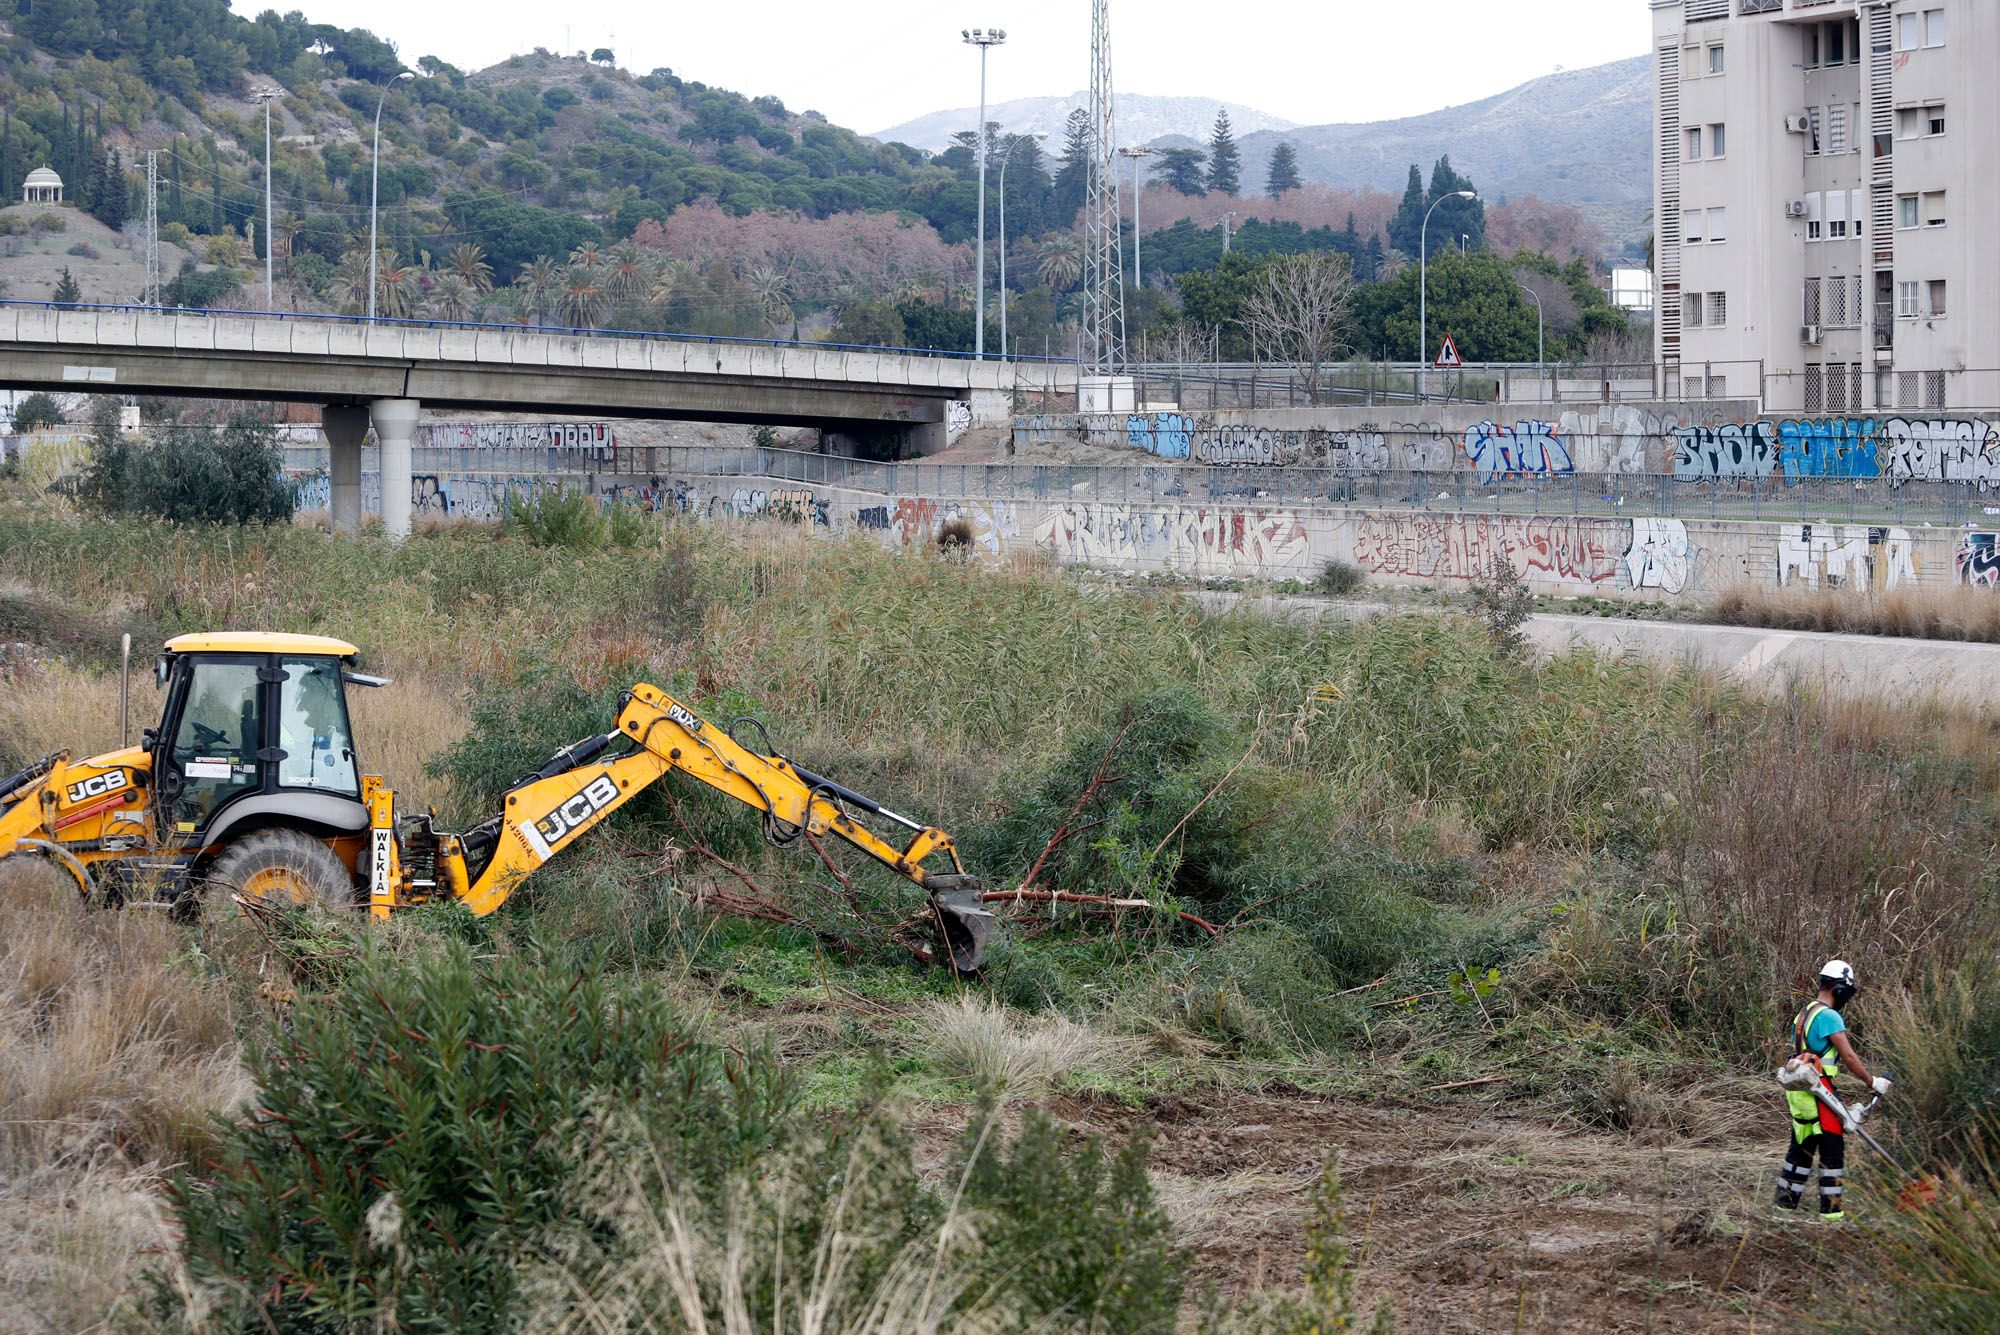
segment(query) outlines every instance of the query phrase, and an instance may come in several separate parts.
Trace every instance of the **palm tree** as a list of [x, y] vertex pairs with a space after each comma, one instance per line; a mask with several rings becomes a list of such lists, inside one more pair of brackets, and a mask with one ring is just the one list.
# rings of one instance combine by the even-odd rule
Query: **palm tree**
[[562, 266], [555, 260], [546, 256], [541, 256], [523, 266], [516, 283], [527, 296], [536, 324], [546, 323], [553, 295], [559, 290], [562, 277]]
[[304, 231], [305, 220], [296, 213], [287, 213], [276, 220], [273, 229], [273, 238], [275, 253], [280, 253], [289, 260], [293, 255], [297, 238]]
[[455, 267], [445, 271], [435, 280], [429, 304], [430, 311], [438, 319], [455, 323], [466, 322], [479, 306], [481, 295]]
[[369, 265], [367, 251], [355, 247], [344, 253], [331, 281], [330, 290], [343, 314], [360, 315], [366, 309], [369, 278]]
[[685, 259], [674, 259], [661, 266], [654, 275], [648, 296], [653, 302], [666, 304], [698, 285], [700, 278], [699, 272], [691, 262]]
[[449, 271], [457, 275], [475, 295], [483, 295], [493, 289], [493, 269], [486, 259], [483, 247], [473, 242], [466, 242], [455, 247], [450, 254], [448, 263]]
[[1038, 272], [1042, 280], [1058, 293], [1073, 287], [1081, 281], [1084, 266], [1085, 246], [1082, 236], [1071, 233], [1053, 237], [1043, 243], [1038, 254]]
[[385, 250], [378, 258], [377, 308], [381, 318], [394, 320], [410, 318], [421, 296], [422, 288], [420, 276], [428, 266], [405, 262]]
[[557, 295], [558, 311], [569, 327], [581, 329], [594, 327], [604, 301], [605, 293], [594, 270], [583, 265], [571, 265], [564, 272], [561, 289]]
[[569, 258], [570, 265], [594, 271], [604, 264], [604, 253], [597, 242], [586, 242], [573, 250]]
[[750, 270], [744, 281], [754, 295], [765, 318], [775, 327], [795, 318], [791, 302], [791, 281], [788, 275], [768, 265], [759, 265]]
[[647, 291], [651, 280], [649, 257], [634, 243], [628, 240], [612, 248], [605, 264], [604, 285], [611, 299], [621, 303], [639, 298]]

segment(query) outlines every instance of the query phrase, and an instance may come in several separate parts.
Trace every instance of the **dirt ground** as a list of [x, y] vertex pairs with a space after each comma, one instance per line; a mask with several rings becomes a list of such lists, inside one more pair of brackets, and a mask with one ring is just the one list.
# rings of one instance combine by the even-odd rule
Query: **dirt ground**
[[[1339, 1157], [1349, 1235], [1358, 1252], [1357, 1288], [1366, 1304], [1388, 1298], [1402, 1332], [1728, 1330], [1798, 1324], [1789, 1314], [1810, 1299], [1812, 1255], [1824, 1232], [1811, 1218], [1774, 1220], [1764, 1201], [1776, 1158], [1768, 1148], [1663, 1147], [1482, 1112], [1332, 1100], [1308, 1094], [1217, 1094], [1200, 1098], [1169, 1096], [1140, 1111], [1115, 1103], [1059, 1099], [1050, 1110], [1075, 1127], [1119, 1139], [1144, 1119], [1156, 1127], [1152, 1169], [1164, 1204], [1196, 1252], [1197, 1281], [1227, 1293], [1299, 1281], [1309, 1193], [1329, 1152]], [[963, 1122], [961, 1110], [935, 1109], [919, 1120], [926, 1141], [941, 1155]]]

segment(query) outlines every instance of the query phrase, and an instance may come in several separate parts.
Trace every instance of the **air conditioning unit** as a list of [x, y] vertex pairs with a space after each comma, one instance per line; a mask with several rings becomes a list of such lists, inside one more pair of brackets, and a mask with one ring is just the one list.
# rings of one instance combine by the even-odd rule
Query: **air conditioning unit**
[[1784, 128], [1786, 133], [1803, 135], [1808, 133], [1810, 126], [1809, 117], [1804, 114], [1787, 114], [1784, 118]]
[[1807, 325], [1802, 328], [1802, 342], [1807, 345], [1816, 346], [1821, 344], [1823, 331], [1820, 325]]
[[1806, 217], [1808, 212], [1807, 205], [1804, 200], [1791, 200], [1786, 202], [1784, 210], [1787, 218], [1796, 219]]

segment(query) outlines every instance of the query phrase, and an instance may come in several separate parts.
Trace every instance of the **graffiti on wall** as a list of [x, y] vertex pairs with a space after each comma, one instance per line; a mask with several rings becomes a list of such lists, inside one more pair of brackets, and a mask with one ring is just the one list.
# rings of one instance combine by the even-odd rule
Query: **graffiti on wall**
[[[1439, 471], [1449, 467], [1451, 449], [1438, 426], [1396, 425], [1394, 444], [1383, 428], [1372, 426], [1341, 430], [1280, 428], [1248, 425], [1217, 425], [1177, 412], [1129, 415], [1125, 420], [1125, 444], [1165, 460], [1190, 462], [1209, 467], [1232, 468], [1298, 467], [1330, 470], [1341, 474], [1372, 473], [1393, 470]], [[1050, 419], [1021, 419], [1017, 426], [1017, 440], [1053, 441], [1055, 429], [1042, 425]]]
[[798, 488], [758, 489], [738, 487], [726, 498], [719, 495], [709, 501], [709, 516], [741, 518], [767, 517], [781, 522], [822, 528], [831, 526], [830, 503], [819, 498], [810, 489]]
[[1783, 526], [1777, 545], [1778, 585], [1888, 591], [1916, 582], [1918, 575], [1914, 542], [1907, 529], [1860, 525], [1794, 524]]
[[1309, 533], [1296, 511], [1075, 503], [1049, 507], [1037, 524], [1035, 543], [1072, 562], [1139, 565], [1198, 574], [1245, 574], [1276, 575], [1306, 572], [1311, 560]]
[[1653, 460], [1666, 458], [1667, 449], [1664, 443], [1684, 423], [1678, 414], [1621, 403], [1597, 409], [1566, 410], [1556, 425], [1556, 436], [1566, 444], [1577, 472], [1591, 474], [1636, 474], [1659, 470]]
[[472, 451], [502, 449], [532, 449], [552, 451], [560, 462], [594, 462], [615, 458], [617, 441], [609, 423], [535, 423], [449, 422], [424, 425], [420, 443], [423, 447]]
[[1155, 414], [1134, 414], [1127, 417], [1127, 443], [1133, 447], [1162, 458], [1174, 460], [1190, 459], [1192, 438], [1197, 426], [1194, 419], [1172, 411]]
[[1956, 552], [1956, 575], [1960, 583], [1985, 589], [2000, 589], [2000, 534], [1989, 532], [1965, 534]]
[[[492, 522], [504, 517], [509, 494], [531, 495], [538, 491], [559, 488], [562, 480], [543, 477], [499, 475], [460, 475], [417, 473], [411, 478], [411, 505], [416, 518], [449, 518]], [[323, 471], [293, 476], [297, 511], [331, 510], [330, 476]], [[361, 492], [363, 513], [380, 513], [380, 475], [372, 472], [361, 475]]]
[[908, 547], [936, 545], [946, 525], [962, 524], [969, 533], [969, 543], [974, 550], [997, 556], [1021, 533], [1014, 505], [1007, 502], [961, 501], [914, 497], [899, 499], [893, 507], [885, 505], [862, 507], [855, 510], [855, 525], [859, 530], [885, 533], [893, 531], [900, 545]]
[[1375, 513], [1360, 515], [1354, 546], [1356, 562], [1373, 573], [1445, 582], [1469, 582], [1487, 578], [1495, 559], [1505, 559], [1524, 575], [1592, 587], [1615, 582], [1627, 564], [1630, 545], [1625, 541], [1624, 522], [1606, 519]]
[[1624, 582], [1628, 587], [1677, 595], [1686, 589], [1692, 570], [1692, 554], [1686, 524], [1678, 519], [1643, 518], [1632, 521], [1632, 539], [1624, 559]]
[[946, 403], [946, 434], [948, 443], [955, 443], [969, 431], [973, 423], [972, 406], [969, 402], [953, 400]]
[[620, 480], [603, 487], [600, 492], [601, 501], [608, 505], [624, 505], [650, 513], [676, 512], [685, 514], [700, 513], [702, 498], [698, 489], [690, 482], [680, 479], [664, 482], [657, 476], [643, 482]]
[[1976, 419], [1917, 419], [1894, 417], [1781, 420], [1682, 427], [1674, 430], [1673, 474], [1680, 480], [1763, 479], [1781, 475], [1788, 483], [1814, 479], [1888, 479], [1893, 486], [1915, 481], [1970, 483], [1985, 491], [2000, 485], [2000, 432]]
[[1510, 427], [1486, 421], [1467, 429], [1463, 438], [1465, 453], [1484, 484], [1503, 478], [1568, 474], [1575, 471], [1571, 453], [1549, 422], [1525, 421]]

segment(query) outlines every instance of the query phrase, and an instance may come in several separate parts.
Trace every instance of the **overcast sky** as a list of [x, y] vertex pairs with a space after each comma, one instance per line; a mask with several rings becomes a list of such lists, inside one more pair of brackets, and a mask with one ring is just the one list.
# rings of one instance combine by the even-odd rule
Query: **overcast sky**
[[[966, 26], [1002, 27], [1010, 36], [990, 57], [989, 101], [1071, 93], [1088, 85], [1090, 0], [729, 0], [638, 5], [600, 0], [517, 0], [415, 4], [407, 0], [302, 0], [313, 21], [367, 28], [394, 43], [409, 62], [430, 53], [469, 71], [537, 46], [572, 51], [610, 45], [628, 70], [672, 67], [680, 76], [750, 95], [774, 94], [795, 110], [816, 109], [836, 123], [867, 133], [978, 100], [978, 56], [958, 36]], [[1112, 0], [1115, 83], [1118, 91], [1213, 98], [1239, 103], [1303, 124], [1395, 118], [1476, 100], [1562, 67], [1577, 68], [1645, 53], [1651, 24], [1645, 0], [1534, 0], [1533, 4], [1459, 0]]]

